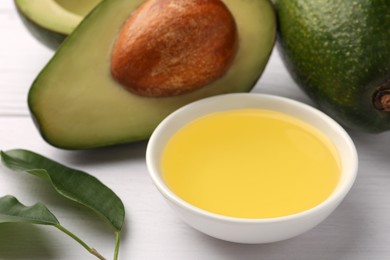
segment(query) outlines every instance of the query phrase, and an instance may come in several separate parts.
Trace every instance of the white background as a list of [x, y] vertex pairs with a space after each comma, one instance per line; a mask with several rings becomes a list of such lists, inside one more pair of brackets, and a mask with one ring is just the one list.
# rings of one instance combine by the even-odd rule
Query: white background
[[[66, 151], [54, 148], [44, 142], [38, 133], [29, 115], [26, 100], [28, 89], [35, 77], [52, 56], [54, 52], [36, 41], [23, 26], [11, 0], [0, 0], [0, 149], [4, 150], [16, 148], [30, 149], [70, 166], [86, 171], [98, 178], [115, 191], [124, 202], [127, 215], [122, 237], [119, 259], [225, 259], [247, 259], [282, 260], [286, 259], [309, 260], [327, 260], [340, 259], [363, 260], [370, 259], [381, 260], [390, 259], [390, 133], [373, 135], [349, 131], [357, 147], [360, 160], [358, 176], [354, 186], [346, 199], [328, 219], [312, 230], [298, 237], [283, 242], [261, 245], [243, 245], [221, 241], [202, 234], [187, 226], [172, 212], [153, 185], [148, 175], [144, 159], [146, 142], [88, 151]], [[114, 234], [109, 225], [82, 207], [69, 202], [59, 197], [45, 181], [23, 173], [15, 173], [0, 165], [0, 196], [11, 194], [19, 198], [23, 203], [30, 205], [38, 201], [44, 202], [58, 218], [63, 225], [76, 233], [105, 256], [112, 260], [114, 244]], [[23, 224], [0, 224], [0, 259], [96, 259], [72, 240], [52, 227]], [[292, 98], [311, 104], [306, 95], [301, 92], [293, 82], [281, 62], [276, 49], [265, 72], [253, 91], [257, 93], [269, 93]]]

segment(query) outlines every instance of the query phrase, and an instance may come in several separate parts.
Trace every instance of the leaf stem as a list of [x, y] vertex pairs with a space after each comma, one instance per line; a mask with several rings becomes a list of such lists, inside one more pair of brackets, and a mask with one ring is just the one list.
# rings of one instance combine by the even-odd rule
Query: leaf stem
[[119, 231], [117, 231], [115, 232], [116, 236], [115, 248], [114, 255], [114, 260], [117, 260], [118, 258], [119, 250], [120, 240], [120, 236], [121, 232]]
[[61, 225], [59, 224], [55, 225], [55, 227], [64, 233], [72, 238], [88, 251], [90, 253], [95, 256], [99, 259], [102, 260], [106, 260], [96, 249], [92, 248], [89, 246], [82, 240], [73, 233]]

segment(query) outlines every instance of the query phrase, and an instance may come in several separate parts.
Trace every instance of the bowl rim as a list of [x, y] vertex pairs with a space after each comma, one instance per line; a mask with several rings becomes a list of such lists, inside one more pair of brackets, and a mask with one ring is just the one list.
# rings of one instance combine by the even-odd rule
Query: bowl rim
[[[148, 142], [146, 152], [146, 162], [149, 174], [154, 184], [162, 195], [169, 201], [198, 215], [219, 221], [228, 222], [232, 222], [244, 224], [265, 223], [273, 223], [293, 220], [317, 213], [326, 208], [331, 206], [340, 201], [344, 198], [351, 188], [356, 178], [358, 169], [358, 156], [356, 148], [351, 138], [344, 128], [332, 118], [323, 112], [314, 107], [300, 101], [285, 97], [270, 94], [256, 93], [228, 93], [214, 96], [195, 101], [181, 107], [166, 117], [154, 130]], [[158, 163], [154, 157], [154, 150], [156, 146], [160, 141], [160, 136], [176, 117], [189, 111], [196, 109], [206, 103], [212, 102], [218, 99], [233, 98], [241, 99], [249, 98], [260, 99], [269, 99], [278, 102], [282, 102], [289, 106], [302, 108], [315, 115], [333, 129], [344, 141], [348, 148], [351, 164], [346, 166], [348, 170], [346, 174], [345, 180], [336, 187], [332, 194], [319, 204], [306, 210], [285, 216], [269, 218], [243, 218], [227, 216], [202, 209], [191, 204], [178, 196], [166, 185], [158, 171]], [[210, 110], [209, 113], [222, 111], [221, 110]], [[192, 121], [199, 117], [191, 117], [189, 121]], [[301, 117], [297, 119], [303, 120]]]

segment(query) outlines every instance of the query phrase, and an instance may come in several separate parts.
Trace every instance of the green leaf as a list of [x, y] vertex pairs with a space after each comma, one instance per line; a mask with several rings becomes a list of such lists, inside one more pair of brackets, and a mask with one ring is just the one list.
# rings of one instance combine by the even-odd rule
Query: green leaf
[[0, 223], [27, 223], [34, 224], [49, 225], [53, 226], [64, 233], [69, 236], [77, 242], [82, 246], [89, 252], [95, 256], [100, 259], [105, 260], [105, 258], [97, 251], [89, 246], [77, 236], [71, 232], [61, 225], [57, 219], [49, 210], [46, 206], [41, 203], [37, 203], [32, 206], [26, 206], [20, 203], [15, 197], [10, 195], [3, 196], [5, 197], [0, 197]]
[[27, 223], [47, 225], [59, 225], [59, 222], [55, 216], [50, 212], [46, 206], [40, 203], [35, 204], [29, 207], [25, 206], [19, 202], [16, 198], [10, 195], [6, 195], [8, 196], [0, 197], [0, 223], [21, 223], [19, 222]]
[[104, 218], [118, 231], [120, 231], [124, 222], [125, 212], [123, 203], [115, 193], [96, 178], [82, 171], [70, 168], [31, 151], [19, 149], [13, 150], [1, 151], [1, 159], [4, 165], [11, 169], [23, 171], [44, 178], [49, 179], [56, 191], [63, 196], [71, 200], [79, 203], [93, 210]]

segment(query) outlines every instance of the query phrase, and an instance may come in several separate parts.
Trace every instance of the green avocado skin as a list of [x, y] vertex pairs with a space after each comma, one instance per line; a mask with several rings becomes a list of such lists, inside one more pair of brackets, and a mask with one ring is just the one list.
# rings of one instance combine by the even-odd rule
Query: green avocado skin
[[274, 2], [278, 17], [278, 36], [277, 45], [287, 69], [298, 84], [322, 110], [347, 128], [359, 130], [366, 132], [382, 132], [390, 129], [390, 113], [374, 107], [375, 97], [378, 91], [390, 90], [390, 1], [385, 0], [277, 0]]

